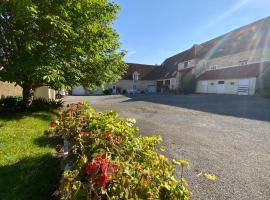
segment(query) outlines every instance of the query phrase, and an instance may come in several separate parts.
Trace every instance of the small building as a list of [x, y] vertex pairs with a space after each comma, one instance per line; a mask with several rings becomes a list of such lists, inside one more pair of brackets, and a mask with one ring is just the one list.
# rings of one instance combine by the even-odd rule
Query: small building
[[54, 100], [55, 100], [56, 94], [55, 90], [52, 89], [48, 86], [43, 86], [38, 88], [37, 88], [34, 93], [34, 99], [41, 98], [49, 100], [49, 99]]
[[250, 64], [243, 67], [243, 66], [232, 67], [214, 70], [210, 70], [204, 73], [198, 77], [197, 88], [196, 92], [201, 93], [206, 93], [227, 94], [250, 95], [254, 95], [260, 87], [260, 75], [264, 73], [266, 70], [270, 69], [270, 62], [260, 63]]
[[129, 67], [128, 68], [127, 72], [122, 79], [115, 83], [108, 84], [105, 88], [107, 88], [105, 89], [111, 88], [114, 94], [127, 92], [128, 93], [155, 93], [157, 90], [157, 86], [156, 81], [153, 80], [153, 76], [155, 69], [156, 71], [157, 66], [151, 65], [129, 63], [128, 63], [127, 63]]

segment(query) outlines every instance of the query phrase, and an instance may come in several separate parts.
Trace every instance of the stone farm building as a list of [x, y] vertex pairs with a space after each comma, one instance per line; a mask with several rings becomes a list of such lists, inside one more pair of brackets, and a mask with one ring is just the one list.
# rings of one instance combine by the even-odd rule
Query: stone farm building
[[128, 63], [129, 67], [126, 75], [119, 82], [107, 85], [107, 87], [112, 88], [114, 93], [121, 90], [131, 91], [139, 93], [143, 92], [150, 93], [181, 89], [183, 78], [189, 74], [196, 76], [196, 92], [201, 93], [233, 94], [246, 95], [253, 95], [262, 88], [265, 87], [262, 83], [261, 78], [265, 73], [270, 71], [270, 17], [268, 17], [230, 32], [221, 36], [201, 44], [195, 44], [190, 49], [166, 59], [160, 66]]

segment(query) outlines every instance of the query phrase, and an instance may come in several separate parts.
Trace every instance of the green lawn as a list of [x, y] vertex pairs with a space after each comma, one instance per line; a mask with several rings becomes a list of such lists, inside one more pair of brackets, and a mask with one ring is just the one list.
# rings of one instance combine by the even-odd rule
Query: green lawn
[[54, 157], [52, 154], [54, 141], [44, 136], [44, 130], [48, 129], [48, 124], [52, 118], [53, 114], [45, 113], [36, 113], [32, 114], [15, 114], [7, 116], [0, 116], [0, 199], [3, 200], [33, 200], [52, 199], [51, 194], [56, 190], [61, 172], [59, 158]]

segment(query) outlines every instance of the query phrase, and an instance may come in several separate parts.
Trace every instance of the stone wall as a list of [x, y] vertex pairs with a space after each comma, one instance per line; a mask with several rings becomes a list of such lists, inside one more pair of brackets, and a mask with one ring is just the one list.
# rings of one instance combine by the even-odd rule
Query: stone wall
[[6, 82], [1, 82], [0, 80], [0, 98], [2, 98], [8, 96], [22, 96], [22, 89], [20, 86], [16, 86], [15, 88], [15, 84], [10, 83]]

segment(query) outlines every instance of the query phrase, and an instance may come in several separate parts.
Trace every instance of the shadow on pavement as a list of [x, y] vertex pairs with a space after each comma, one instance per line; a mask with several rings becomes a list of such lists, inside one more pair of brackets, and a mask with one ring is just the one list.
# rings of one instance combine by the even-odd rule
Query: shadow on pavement
[[266, 121], [270, 122], [270, 99], [260, 97], [250, 96], [226, 95], [213, 95], [195, 94], [190, 95], [143, 95], [127, 96], [131, 99], [122, 102], [129, 102], [142, 101], [161, 104], [178, 107], [190, 109], [200, 111], [217, 114], [249, 119], [255, 120]]

